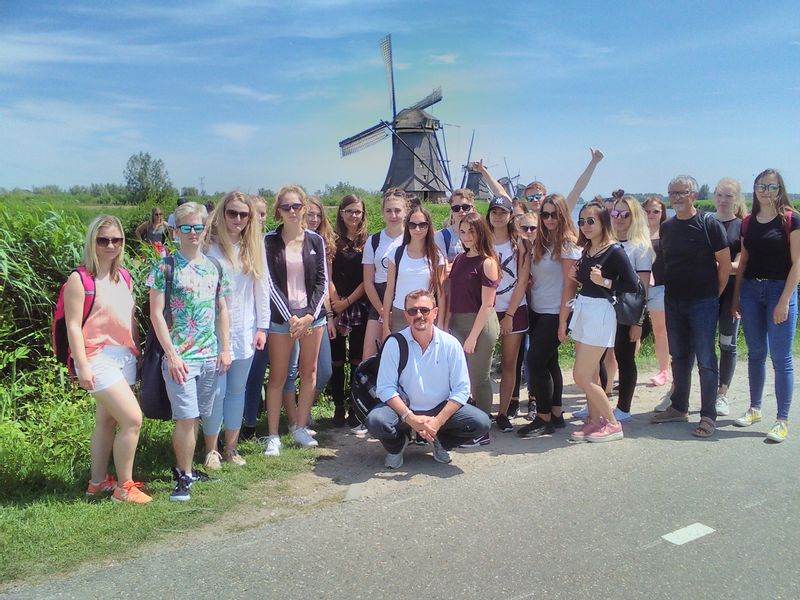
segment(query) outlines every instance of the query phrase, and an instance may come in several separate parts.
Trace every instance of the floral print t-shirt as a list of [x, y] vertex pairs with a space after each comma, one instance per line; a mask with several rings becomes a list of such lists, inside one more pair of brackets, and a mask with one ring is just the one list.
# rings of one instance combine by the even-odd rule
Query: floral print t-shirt
[[[169, 307], [172, 313], [173, 324], [170, 328], [171, 340], [179, 356], [185, 361], [201, 361], [217, 358], [218, 344], [215, 328], [216, 306], [216, 292], [219, 276], [217, 268], [208, 257], [201, 255], [201, 261], [191, 263], [179, 253], [174, 255], [175, 261]], [[165, 262], [163, 258], [151, 271], [145, 285], [163, 293], [166, 288]], [[228, 296], [230, 290], [230, 283], [223, 269], [223, 276], [220, 286], [220, 297]]]

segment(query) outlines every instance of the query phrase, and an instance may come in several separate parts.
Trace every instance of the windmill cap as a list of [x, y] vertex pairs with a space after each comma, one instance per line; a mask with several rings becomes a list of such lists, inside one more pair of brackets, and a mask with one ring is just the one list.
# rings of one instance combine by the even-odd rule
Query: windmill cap
[[507, 198], [501, 197], [496, 197], [492, 199], [489, 205], [489, 210], [496, 208], [501, 208], [509, 213], [513, 213], [513, 207], [511, 202]]

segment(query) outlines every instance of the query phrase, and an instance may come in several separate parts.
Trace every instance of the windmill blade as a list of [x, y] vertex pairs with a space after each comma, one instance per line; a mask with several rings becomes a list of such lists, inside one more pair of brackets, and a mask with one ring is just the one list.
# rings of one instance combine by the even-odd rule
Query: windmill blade
[[462, 182], [460, 187], [463, 188], [465, 187], [468, 174], [471, 157], [471, 154], [473, 146], [475, 134], [475, 128], [473, 130], [470, 143], [468, 153], [466, 164], [463, 175]]
[[427, 96], [415, 104], [408, 108], [413, 109], [418, 109], [423, 110], [428, 107], [442, 100], [442, 87], [437, 87]]
[[387, 123], [382, 120], [380, 123], [351, 137], [339, 142], [340, 152], [342, 157], [350, 155], [379, 142], [390, 136], [391, 131]]
[[391, 34], [390, 34], [381, 39], [379, 45], [386, 71], [391, 102], [392, 118], [394, 119], [397, 113], [396, 108], [395, 90], [393, 68], [392, 46], [391, 39]]

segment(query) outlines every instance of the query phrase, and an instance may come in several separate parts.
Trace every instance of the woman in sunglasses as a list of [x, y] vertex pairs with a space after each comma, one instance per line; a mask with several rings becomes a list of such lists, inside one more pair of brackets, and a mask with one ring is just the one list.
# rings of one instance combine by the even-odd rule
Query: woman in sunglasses
[[542, 203], [531, 263], [531, 276], [533, 283], [531, 291], [528, 366], [536, 402], [536, 415], [530, 424], [521, 428], [518, 433], [521, 437], [539, 437], [553, 434], [556, 428], [566, 427], [562, 412], [563, 377], [558, 360], [558, 348], [566, 338], [567, 319], [569, 315], [568, 301], [574, 297], [576, 284], [568, 275], [581, 254], [576, 244], [578, 236], [565, 199], [561, 195], [553, 194], [546, 197]]
[[280, 454], [279, 421], [284, 386], [289, 368], [290, 353], [295, 340], [300, 341], [299, 367], [300, 385], [297, 410], [292, 427], [292, 434], [296, 443], [302, 447], [315, 447], [319, 445], [307, 429], [314, 397], [317, 372], [317, 359], [323, 334], [326, 326], [325, 297], [328, 292], [328, 270], [324, 240], [320, 235], [306, 228], [307, 197], [303, 189], [294, 184], [282, 187], [276, 197], [275, 218], [283, 223], [265, 236], [267, 274], [270, 278], [271, 318], [268, 341], [270, 350], [270, 375], [267, 390], [268, 433], [265, 456], [276, 456]]
[[[643, 203], [643, 208], [647, 216], [647, 221], [651, 243], [654, 251], [654, 257], [651, 275], [651, 283], [648, 289], [647, 309], [653, 333], [655, 353], [659, 372], [649, 380], [655, 386], [662, 386], [667, 383], [669, 374], [669, 352], [666, 327], [664, 299], [663, 271], [660, 256], [660, 225], [667, 219], [665, 203], [657, 196], [649, 196]], [[655, 410], [662, 412], [671, 404], [670, 394], [666, 393]]]
[[451, 195], [449, 204], [450, 204], [451, 213], [446, 221], [447, 225], [441, 230], [436, 232], [434, 240], [440, 251], [446, 259], [449, 267], [456, 256], [463, 251], [458, 233], [458, 227], [463, 216], [475, 210], [475, 202], [473, 190], [463, 188], [454, 190]]
[[[237, 449], [244, 410], [246, 385], [255, 351], [264, 349], [270, 322], [270, 305], [268, 279], [265, 272], [266, 263], [261, 224], [257, 214], [257, 205], [251, 197], [239, 191], [227, 193], [219, 206], [211, 215], [203, 246], [203, 253], [219, 260], [231, 284], [231, 293], [228, 300], [232, 362], [228, 372], [218, 376], [216, 392], [210, 417], [203, 420], [206, 455], [204, 466], [211, 470], [219, 470], [223, 460], [231, 465], [242, 466], [246, 464]], [[225, 427], [223, 455], [216, 450], [220, 429], [223, 423]]]
[[754, 182], [752, 214], [743, 221], [741, 254], [737, 271], [732, 312], [737, 314], [741, 305], [742, 324], [748, 349], [748, 368], [750, 392], [750, 406], [744, 415], [735, 421], [735, 425], [746, 427], [762, 420], [761, 403], [765, 378], [766, 355], [770, 354], [774, 371], [777, 420], [766, 437], [773, 442], [782, 442], [788, 435], [787, 421], [793, 393], [793, 369], [792, 346], [798, 318], [797, 289], [800, 278], [800, 217], [791, 205], [782, 176], [772, 168], [759, 173]]
[[[433, 224], [430, 214], [423, 206], [417, 205], [412, 207], [406, 218], [402, 244], [388, 254], [387, 284], [383, 302], [383, 339], [409, 326], [404, 314], [406, 294], [416, 290], [426, 289], [434, 293], [440, 306], [445, 302], [443, 281], [445, 274], [445, 259], [434, 242]], [[439, 321], [443, 320], [443, 316], [439, 315]]]
[[162, 244], [169, 239], [169, 233], [170, 229], [163, 217], [163, 208], [156, 206], [151, 209], [150, 219], [137, 227], [134, 233], [137, 240], [142, 241], [146, 241], [153, 244]]
[[622, 426], [615, 417], [604, 388], [595, 382], [599, 363], [605, 351], [614, 346], [617, 326], [615, 310], [609, 299], [609, 293], [636, 292], [638, 278], [623, 248], [615, 244], [608, 211], [601, 204], [591, 201], [580, 210], [578, 222], [579, 230], [578, 245], [583, 247], [581, 258], [571, 271], [571, 275], [581, 287], [575, 300], [570, 325], [576, 353], [573, 371], [574, 381], [585, 393], [587, 398], [588, 414], [582, 429], [571, 434], [571, 440], [577, 442], [606, 442], [624, 438]]
[[[122, 225], [115, 216], [99, 216], [90, 223], [84, 247], [83, 264], [69, 276], [64, 289], [65, 320], [70, 351], [79, 385], [91, 393], [96, 402], [95, 428], [91, 440], [91, 476], [86, 493], [87, 498], [99, 498], [111, 494], [113, 501], [147, 505], [152, 499], [138, 488], [142, 485], [133, 481], [132, 469], [142, 421], [142, 412], [130, 387], [135, 383], [138, 351], [133, 296], [130, 284], [130, 275], [123, 268], [125, 241]], [[87, 293], [83, 280], [90, 277], [94, 284], [94, 299], [87, 316], [84, 312]], [[106, 470], [112, 450], [118, 483]]]

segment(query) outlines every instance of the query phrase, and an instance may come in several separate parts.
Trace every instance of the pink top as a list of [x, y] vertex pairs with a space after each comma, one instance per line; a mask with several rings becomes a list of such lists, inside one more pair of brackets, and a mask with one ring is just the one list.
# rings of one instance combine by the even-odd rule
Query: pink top
[[287, 274], [287, 298], [290, 311], [308, 307], [308, 298], [306, 293], [305, 276], [301, 252], [290, 252], [288, 248], [285, 255]]
[[133, 354], [138, 355], [139, 351], [134, 342], [131, 330], [134, 307], [133, 294], [120, 274], [119, 281], [115, 283], [109, 280], [95, 280], [95, 299], [90, 313], [82, 329], [87, 357], [90, 360], [100, 352], [106, 345], [127, 347]]

